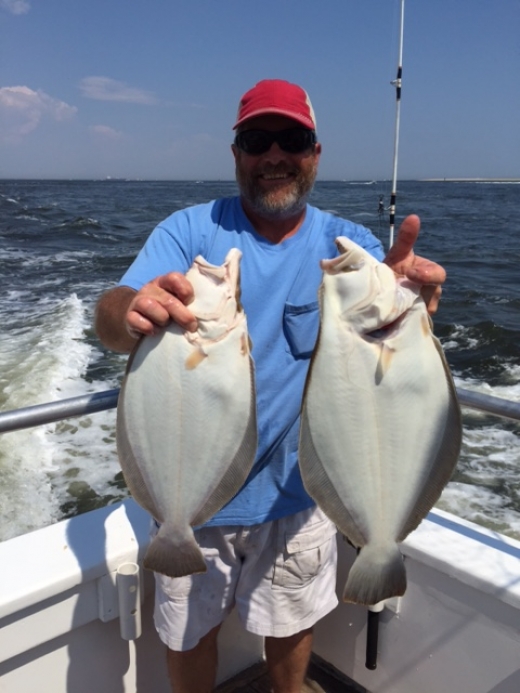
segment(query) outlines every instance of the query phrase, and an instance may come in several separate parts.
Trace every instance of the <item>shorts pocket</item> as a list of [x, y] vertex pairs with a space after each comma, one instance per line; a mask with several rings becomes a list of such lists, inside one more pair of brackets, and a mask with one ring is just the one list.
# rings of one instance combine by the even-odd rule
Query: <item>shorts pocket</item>
[[282, 587], [288, 589], [298, 589], [310, 584], [316, 577], [321, 569], [324, 549], [328, 551], [330, 542], [336, 534], [336, 528], [328, 519], [324, 519], [307, 526], [297, 533], [289, 526], [283, 534], [282, 543], [282, 551], [278, 554], [273, 573], [273, 586]]
[[176, 602], [187, 602], [190, 597], [196, 596], [199, 590], [197, 588], [193, 583], [193, 576], [185, 576], [176, 578], [172, 578], [155, 572], [156, 587], [159, 592], [163, 592], [169, 600]]
[[312, 354], [317, 338], [319, 326], [319, 306], [318, 301], [299, 306], [288, 303], [285, 304], [283, 321], [284, 325], [284, 331], [290, 350], [293, 356], [301, 358], [308, 357]]
[[304, 587], [312, 582], [316, 577], [321, 566], [321, 552], [319, 547], [291, 554], [286, 554], [279, 556], [274, 568], [273, 581], [273, 587], [282, 587], [286, 589], [298, 589]]

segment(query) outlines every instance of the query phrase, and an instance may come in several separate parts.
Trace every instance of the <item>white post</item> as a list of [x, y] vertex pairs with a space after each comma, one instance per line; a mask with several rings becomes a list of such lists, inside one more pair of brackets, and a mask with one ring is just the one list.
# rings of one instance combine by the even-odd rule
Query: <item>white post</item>
[[119, 608], [120, 626], [121, 637], [126, 640], [133, 640], [137, 638], [141, 635], [140, 583], [139, 568], [137, 563], [125, 563], [118, 566], [116, 580], [117, 584]]

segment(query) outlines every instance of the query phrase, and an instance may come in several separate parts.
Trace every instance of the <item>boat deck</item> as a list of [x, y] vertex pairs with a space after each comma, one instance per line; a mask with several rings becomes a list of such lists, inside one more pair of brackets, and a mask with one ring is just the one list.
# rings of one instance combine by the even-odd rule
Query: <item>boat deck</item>
[[[319, 657], [313, 655], [309, 666], [308, 675], [302, 693], [369, 693], [366, 689], [358, 685]], [[215, 693], [271, 693], [271, 687], [264, 662], [259, 662], [220, 685], [216, 688]]]

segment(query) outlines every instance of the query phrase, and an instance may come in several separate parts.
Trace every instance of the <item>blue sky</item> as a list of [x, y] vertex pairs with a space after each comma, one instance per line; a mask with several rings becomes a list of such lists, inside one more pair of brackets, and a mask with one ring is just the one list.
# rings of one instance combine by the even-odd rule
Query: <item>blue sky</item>
[[[390, 84], [396, 73], [400, 0], [93, 0], [0, 0], [0, 177], [69, 178], [232, 179], [231, 128], [240, 96], [260, 79], [277, 77], [300, 83], [309, 93], [315, 110], [323, 152], [320, 168], [320, 179], [383, 179], [391, 177], [395, 115], [395, 91]], [[520, 0], [406, 0], [399, 166], [399, 177], [520, 177]]]

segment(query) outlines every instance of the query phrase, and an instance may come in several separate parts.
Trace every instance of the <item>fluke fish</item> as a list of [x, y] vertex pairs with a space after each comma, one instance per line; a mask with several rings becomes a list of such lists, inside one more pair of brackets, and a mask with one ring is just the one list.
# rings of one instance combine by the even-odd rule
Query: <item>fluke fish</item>
[[406, 572], [398, 544], [418, 525], [435, 503], [452, 474], [459, 455], [462, 431], [460, 411], [452, 378], [440, 344], [433, 335], [431, 321], [417, 287], [404, 278], [396, 278], [393, 271], [347, 238], [340, 237], [336, 241], [341, 256], [322, 261], [323, 279], [320, 288], [320, 331], [309, 369], [302, 407], [299, 457], [302, 476], [307, 491], [353, 545], [360, 550], [350, 571], [343, 595], [345, 601], [370, 605], [393, 596], [402, 595], [406, 588]]
[[205, 563], [191, 528], [207, 522], [242, 486], [253, 464], [257, 446], [256, 403], [253, 368], [245, 314], [239, 302], [239, 276], [240, 250], [231, 249], [222, 266], [213, 266], [198, 255], [186, 276], [193, 286], [195, 299], [189, 306], [199, 322], [197, 332], [189, 333], [173, 322], [155, 336], [146, 336], [139, 341], [130, 357], [118, 404], [117, 421], [117, 443], [120, 462], [126, 482], [135, 500], [161, 524], [159, 530], [149, 547], [144, 560], [145, 567], [171, 577], [177, 577], [207, 570]]

